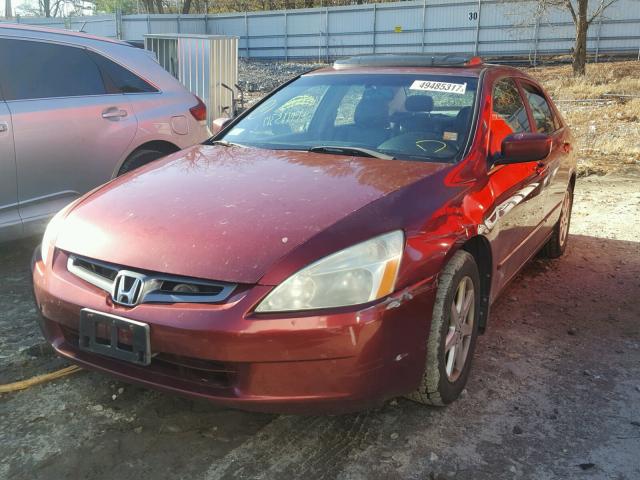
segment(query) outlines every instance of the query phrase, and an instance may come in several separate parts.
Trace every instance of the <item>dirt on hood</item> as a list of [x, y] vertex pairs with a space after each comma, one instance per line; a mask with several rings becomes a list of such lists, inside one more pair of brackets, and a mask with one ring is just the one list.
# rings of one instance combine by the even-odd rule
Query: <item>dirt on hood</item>
[[68, 215], [61, 226], [56, 245], [67, 252], [128, 267], [177, 275], [242, 283], [256, 283], [274, 262], [328, 227], [374, 201], [443, 169], [446, 165], [420, 162], [406, 162], [302, 152], [265, 150], [250, 148], [200, 145], [180, 152], [117, 179], [79, 203]]

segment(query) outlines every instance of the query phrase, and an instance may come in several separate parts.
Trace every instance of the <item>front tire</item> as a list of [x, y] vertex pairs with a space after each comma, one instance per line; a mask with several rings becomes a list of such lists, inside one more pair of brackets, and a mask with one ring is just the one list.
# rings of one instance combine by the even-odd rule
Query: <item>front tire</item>
[[564, 254], [568, 241], [569, 232], [573, 200], [573, 191], [570, 186], [565, 193], [561, 209], [560, 217], [553, 229], [553, 232], [551, 237], [543, 248], [543, 255], [548, 258], [558, 258]]
[[160, 158], [168, 154], [167, 152], [151, 148], [141, 148], [141, 149], [134, 151], [123, 163], [119, 171], [117, 176], [120, 176]]
[[440, 275], [429, 336], [427, 340], [427, 354], [425, 370], [418, 390], [409, 395], [409, 398], [423, 404], [441, 406], [451, 403], [458, 398], [466, 384], [477, 339], [478, 333], [481, 294], [478, 267], [472, 255], [465, 251], [458, 251], [445, 267]]

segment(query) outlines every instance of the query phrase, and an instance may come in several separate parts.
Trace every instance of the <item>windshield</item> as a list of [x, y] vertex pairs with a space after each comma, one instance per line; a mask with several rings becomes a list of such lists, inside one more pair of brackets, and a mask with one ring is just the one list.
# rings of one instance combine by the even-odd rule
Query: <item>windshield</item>
[[415, 74], [318, 74], [302, 77], [280, 90], [260, 104], [222, 137], [226, 142], [259, 148], [297, 150], [415, 160], [430, 161], [453, 161], [464, 147], [469, 131], [478, 79], [469, 77]]

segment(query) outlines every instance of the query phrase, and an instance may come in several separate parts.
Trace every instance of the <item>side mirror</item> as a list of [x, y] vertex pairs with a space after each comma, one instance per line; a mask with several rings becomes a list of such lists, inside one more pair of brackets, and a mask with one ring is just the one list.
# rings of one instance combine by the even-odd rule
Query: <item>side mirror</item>
[[214, 120], [213, 119], [211, 131], [212, 131], [213, 136], [214, 135], [221, 131], [232, 119], [227, 117], [221, 117]]
[[509, 135], [502, 141], [501, 148], [501, 156], [493, 163], [496, 165], [505, 164], [522, 163], [541, 160], [547, 157], [551, 151], [552, 139], [548, 135], [536, 133], [519, 133]]

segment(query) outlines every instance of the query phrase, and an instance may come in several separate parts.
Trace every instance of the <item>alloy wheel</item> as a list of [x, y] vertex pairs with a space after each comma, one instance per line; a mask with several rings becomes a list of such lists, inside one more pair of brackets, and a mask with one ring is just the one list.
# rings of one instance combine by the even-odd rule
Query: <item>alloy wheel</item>
[[473, 283], [470, 277], [465, 276], [459, 282], [451, 307], [449, 327], [445, 342], [445, 369], [449, 382], [455, 382], [460, 376], [464, 368], [470, 347], [475, 318], [475, 295]]
[[567, 239], [569, 228], [570, 213], [571, 201], [571, 194], [567, 191], [564, 198], [562, 206], [560, 221], [559, 230], [559, 242], [562, 247], [565, 244]]

